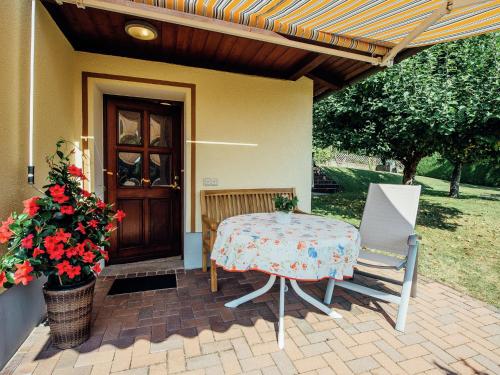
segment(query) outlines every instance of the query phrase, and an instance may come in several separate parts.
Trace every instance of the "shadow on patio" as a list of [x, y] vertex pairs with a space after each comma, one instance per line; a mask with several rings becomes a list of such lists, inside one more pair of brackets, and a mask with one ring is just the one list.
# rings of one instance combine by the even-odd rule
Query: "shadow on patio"
[[[440, 284], [424, 279], [419, 281], [419, 296], [411, 302], [406, 334], [394, 331], [395, 306], [336, 288], [333, 307], [343, 315], [343, 319], [334, 320], [304, 303], [289, 289], [286, 302], [286, 342], [284, 351], [279, 351], [277, 341], [278, 284], [269, 293], [235, 309], [224, 308], [224, 303], [259, 287], [266, 282], [267, 276], [256, 272], [242, 273], [220, 272], [220, 292], [209, 293], [208, 274], [197, 271], [177, 271], [178, 288], [114, 296], [106, 296], [115, 276], [101, 277], [97, 284], [92, 335], [89, 341], [74, 349], [62, 351], [51, 346], [46, 325], [37, 328], [2, 373], [77, 374], [121, 372], [135, 374], [171, 373], [191, 371], [196, 374], [215, 373], [303, 373], [311, 371], [315, 373], [431, 373], [454, 374], [475, 373], [494, 374], [498, 369], [498, 340], [499, 314], [495, 309]], [[307, 292], [320, 298], [325, 290], [326, 282], [301, 284]], [[357, 280], [384, 288], [388, 285], [356, 275]]]

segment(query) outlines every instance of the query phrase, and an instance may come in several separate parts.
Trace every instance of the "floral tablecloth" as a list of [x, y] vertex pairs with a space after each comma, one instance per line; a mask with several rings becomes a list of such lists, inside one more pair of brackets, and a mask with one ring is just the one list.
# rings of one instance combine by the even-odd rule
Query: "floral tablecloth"
[[219, 225], [216, 239], [211, 257], [217, 265], [229, 271], [245, 271], [254, 270], [298, 280], [317, 280], [325, 278], [333, 278], [339, 280], [345, 278], [352, 277], [354, 266], [359, 253], [360, 245], [360, 238], [358, 230], [350, 224], [337, 220], [318, 216], [299, 214], [293, 214], [290, 224], [278, 224], [275, 219], [276, 215], [272, 213], [258, 213], [232, 217], [225, 220]]

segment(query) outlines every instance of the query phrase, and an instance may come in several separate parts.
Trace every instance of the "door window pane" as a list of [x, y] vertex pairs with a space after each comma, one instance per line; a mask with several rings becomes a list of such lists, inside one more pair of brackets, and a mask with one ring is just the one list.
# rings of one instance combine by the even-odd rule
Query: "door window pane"
[[153, 153], [150, 156], [149, 170], [150, 174], [151, 184], [153, 186], [162, 186], [169, 185], [171, 180], [170, 175], [171, 168], [170, 163], [170, 155]]
[[151, 114], [150, 117], [150, 145], [154, 147], [170, 147], [171, 143], [171, 135], [172, 121], [171, 117], [159, 115]]
[[127, 187], [142, 186], [142, 154], [138, 153], [120, 152], [118, 154], [118, 185], [121, 186]]
[[142, 135], [141, 128], [142, 116], [140, 112], [128, 111], [122, 110], [118, 110], [118, 143], [128, 145], [138, 145], [142, 144]]

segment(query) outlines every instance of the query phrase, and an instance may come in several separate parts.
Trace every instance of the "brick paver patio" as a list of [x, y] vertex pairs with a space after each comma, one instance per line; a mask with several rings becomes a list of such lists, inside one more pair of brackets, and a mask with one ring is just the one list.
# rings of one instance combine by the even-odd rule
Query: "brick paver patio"
[[[291, 290], [287, 293], [286, 314], [286, 348], [282, 351], [278, 350], [276, 335], [278, 289], [236, 309], [228, 309], [223, 306], [225, 302], [261, 286], [268, 277], [254, 272], [242, 274], [220, 272], [220, 291], [215, 294], [209, 292], [207, 273], [177, 270], [178, 288], [115, 296], [105, 296], [114, 279], [123, 275], [99, 277], [94, 308], [95, 319], [91, 339], [77, 349], [60, 351], [51, 346], [46, 325], [38, 326], [1, 374], [138, 374], [171, 374], [178, 373], [201, 374], [407, 374], [500, 374], [500, 314], [498, 310], [441, 284], [425, 279], [419, 280], [418, 298], [412, 299], [405, 335], [393, 329], [395, 306], [335, 288], [334, 306], [345, 318], [334, 321], [297, 298]], [[302, 284], [308, 293], [321, 297], [327, 282]], [[361, 282], [374, 282], [358, 276]]]

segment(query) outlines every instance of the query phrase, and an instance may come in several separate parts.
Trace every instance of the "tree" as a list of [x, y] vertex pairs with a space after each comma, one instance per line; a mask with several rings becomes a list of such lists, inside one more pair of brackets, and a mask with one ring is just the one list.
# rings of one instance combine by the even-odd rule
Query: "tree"
[[437, 148], [436, 129], [439, 122], [438, 109], [441, 105], [437, 83], [429, 73], [431, 69], [436, 69], [437, 61], [434, 55], [422, 53], [352, 86], [315, 104], [314, 112], [315, 142], [317, 146], [333, 145], [353, 152], [379, 156], [383, 159], [397, 159], [404, 165], [403, 184], [412, 184], [419, 161], [424, 157], [433, 153]]
[[450, 197], [458, 198], [461, 173], [463, 165], [493, 158], [500, 162], [500, 98], [498, 53], [500, 41], [499, 34], [490, 34], [471, 39], [463, 40], [436, 48], [436, 52], [439, 63], [441, 85], [446, 93], [446, 99], [443, 103], [441, 114], [443, 124], [439, 127], [442, 141], [439, 151], [454, 166], [450, 181]]
[[[460, 76], [462, 72], [458, 69], [452, 70], [444, 64], [447, 58], [468, 60], [468, 76], [475, 76], [474, 67], [483, 56], [470, 50], [461, 50], [463, 42], [453, 42], [432, 47], [404, 61], [315, 104], [314, 111], [314, 123], [315, 145], [321, 147], [333, 145], [353, 152], [379, 156], [383, 159], [398, 159], [404, 166], [403, 183], [409, 184], [413, 182], [418, 164], [422, 158], [438, 151], [445, 152], [444, 144], [453, 143], [451, 134], [461, 134], [465, 122], [455, 119], [469, 109], [471, 98], [466, 91], [455, 87], [463, 84], [458, 78], [454, 81], [450, 77]], [[473, 87], [482, 93], [473, 98], [479, 98], [474, 107], [478, 109], [474, 118], [487, 118], [479, 113], [485, 108], [481, 102], [488, 101], [499, 91], [491, 91], [491, 86], [480, 86], [481, 78], [475, 77], [478, 84]], [[497, 51], [482, 47], [485, 52], [494, 55]], [[474, 47], [478, 38], [467, 41]], [[447, 54], [448, 49], [456, 49], [456, 54]], [[491, 103], [492, 108], [498, 107], [497, 103]], [[477, 127], [486, 122], [476, 122]], [[449, 94], [456, 88], [458, 92]], [[460, 151], [460, 146], [454, 149]]]

